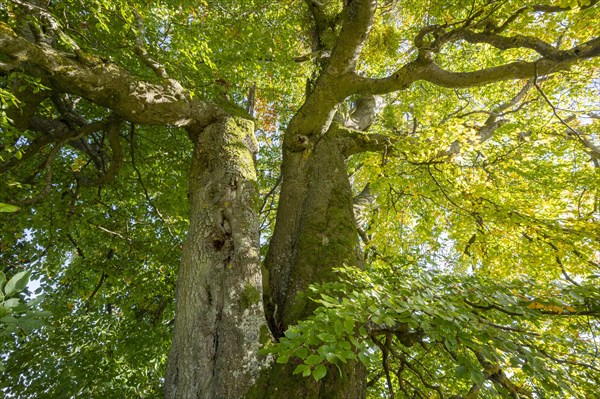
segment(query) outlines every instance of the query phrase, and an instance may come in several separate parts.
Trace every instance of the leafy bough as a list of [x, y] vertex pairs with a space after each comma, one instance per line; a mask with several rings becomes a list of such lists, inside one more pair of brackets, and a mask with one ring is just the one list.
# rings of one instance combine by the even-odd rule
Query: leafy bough
[[[600, 299], [597, 276], [591, 276], [578, 286], [556, 283], [544, 284], [527, 277], [513, 280], [500, 280], [469, 275], [448, 274], [411, 266], [395, 267], [380, 262], [368, 272], [352, 268], [338, 269], [340, 281], [311, 287], [315, 301], [321, 305], [310, 318], [289, 328], [278, 342], [263, 350], [275, 355], [278, 363], [291, 362], [296, 365], [294, 373], [320, 380], [329, 372], [336, 372], [337, 365], [358, 359], [368, 368], [371, 390], [392, 397], [400, 392], [406, 397], [415, 397], [465, 398], [508, 396], [518, 398], [532, 397], [543, 392], [548, 397], [579, 396], [593, 385], [600, 383], [600, 366], [595, 355], [599, 344], [594, 332], [599, 327]], [[586, 334], [569, 333], [567, 327], [575, 324]]]

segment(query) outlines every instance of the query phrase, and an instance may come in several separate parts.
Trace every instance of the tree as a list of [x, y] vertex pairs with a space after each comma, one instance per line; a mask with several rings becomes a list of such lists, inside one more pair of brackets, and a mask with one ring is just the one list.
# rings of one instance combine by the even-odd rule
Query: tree
[[45, 327], [5, 343], [4, 393], [9, 397], [159, 397], [164, 389], [167, 398], [213, 398], [514, 397], [591, 397], [600, 379], [598, 329], [599, 209], [598, 64], [600, 33], [597, 1], [526, 2], [500, 1], [431, 3], [363, 0], [140, 2], [89, 0], [79, 2], [10, 0], [1, 3], [0, 45], [2, 81], [1, 206], [19, 206], [20, 212], [2, 215], [2, 262], [6, 275], [27, 268], [48, 295], [41, 307], [53, 313]]

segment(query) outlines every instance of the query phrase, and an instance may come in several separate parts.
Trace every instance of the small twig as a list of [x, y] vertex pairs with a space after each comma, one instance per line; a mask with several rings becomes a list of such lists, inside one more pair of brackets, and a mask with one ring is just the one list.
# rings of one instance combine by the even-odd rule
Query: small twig
[[89, 223], [92, 225], [105, 232], [109, 234], [114, 235], [124, 240], [129, 242], [131, 240], [125, 237], [121, 234], [117, 232], [112, 231], [103, 227], [100, 225]]
[[378, 346], [382, 353], [382, 364], [384, 371], [388, 388], [389, 396], [392, 399], [394, 399], [395, 396], [390, 374], [389, 365], [389, 352], [388, 350], [390, 342], [390, 336], [387, 334], [385, 344], [378, 340], [376, 337], [372, 336], [371, 339], [376, 346]]
[[274, 194], [278, 187], [281, 183], [282, 179], [282, 175], [280, 175], [276, 180], [275, 184], [273, 186], [265, 196], [259, 209], [259, 213], [260, 215], [263, 211], [269, 198]]
[[142, 187], [145, 197], [150, 206], [154, 211], [163, 223], [171, 237], [179, 241], [179, 237], [176, 236], [172, 231], [168, 223], [163, 216], [159, 209], [155, 206], [154, 202], [151, 198], [143, 180], [142, 175], [140, 171], [135, 162], [135, 149], [134, 140], [135, 130], [135, 126], [132, 122], [130, 132], [131, 132], [130, 139], [130, 152], [132, 167], [136, 173], [139, 182]]
[[94, 297], [102, 286], [108, 276], [103, 270], [100, 277], [100, 278], [92, 293], [90, 295], [86, 300], [85, 303], [86, 309], [89, 310], [90, 302]]
[[139, 55], [143, 62], [157, 74], [160, 77], [165, 79], [169, 78], [167, 73], [163, 66], [151, 57], [144, 45], [145, 37], [145, 27], [143, 23], [143, 19], [139, 13], [136, 8], [132, 8], [133, 13], [135, 17], [137, 26], [137, 34], [135, 40], [135, 46], [134, 50], [137, 55]]

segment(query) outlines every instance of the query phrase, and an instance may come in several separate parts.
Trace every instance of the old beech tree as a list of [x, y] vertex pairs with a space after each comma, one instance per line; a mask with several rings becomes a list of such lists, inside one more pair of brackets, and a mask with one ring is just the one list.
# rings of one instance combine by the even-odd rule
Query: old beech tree
[[360, 398], [591, 397], [599, 381], [598, 336], [599, 209], [598, 60], [600, 53], [600, 9], [596, 1], [477, 1], [269, 0], [123, 1], [3, 0], [0, 4], [0, 61], [2, 108], [0, 160], [2, 210], [21, 210], [2, 213], [2, 269], [7, 276], [28, 269], [48, 296], [38, 305], [53, 312], [39, 330], [15, 333], [4, 348], [6, 397], [149, 397], [190, 398]]

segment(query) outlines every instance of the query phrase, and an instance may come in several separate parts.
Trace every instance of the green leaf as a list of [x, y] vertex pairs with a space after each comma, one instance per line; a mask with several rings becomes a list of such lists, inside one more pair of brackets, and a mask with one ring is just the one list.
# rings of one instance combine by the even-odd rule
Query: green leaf
[[323, 360], [323, 358], [319, 355], [313, 354], [309, 356], [304, 360], [305, 364], [312, 365], [318, 364], [322, 362]]
[[458, 378], [462, 378], [466, 376], [468, 372], [469, 371], [467, 367], [463, 365], [462, 365], [458, 367], [455, 372], [455, 376]]
[[12, 205], [0, 202], [0, 212], [17, 212], [21, 209], [19, 207]]
[[511, 357], [510, 360], [511, 365], [515, 367], [519, 366], [523, 364], [523, 360], [518, 357], [514, 356], [516, 357]]
[[28, 301], [27, 304], [28, 307], [34, 307], [41, 303], [45, 298], [46, 296], [45, 294], [41, 294]]
[[1, 318], [0, 319], [0, 323], [11, 324], [15, 324], [19, 321], [14, 317], [9, 315], [10, 316], [5, 316]]
[[477, 384], [483, 384], [485, 380], [485, 376], [484, 375], [481, 371], [477, 369], [472, 369], [470, 375], [471, 373], [471, 379]]
[[312, 371], [312, 375], [316, 382], [317, 381], [318, 381], [324, 377], [327, 373], [327, 369], [324, 364], [319, 364], [321, 365], [316, 366], [314, 370]]
[[358, 355], [359, 360], [366, 366], [369, 366], [370, 362], [369, 360], [370, 360], [368, 356], [361, 352], [359, 352]]
[[8, 308], [13, 308], [19, 305], [20, 302], [18, 298], [13, 298], [6, 300], [3, 305]]
[[288, 362], [289, 360], [289, 356], [287, 355], [281, 355], [277, 357], [276, 362], [279, 364], [284, 364]]
[[306, 376], [310, 375], [311, 371], [311, 367], [305, 364], [299, 364], [295, 369], [293, 373], [294, 375], [301, 374], [304, 376]]
[[299, 358], [303, 360], [307, 357], [309, 352], [307, 348], [306, 347], [302, 347], [296, 352], [296, 356]]
[[6, 284], [4, 288], [4, 293], [5, 291], [6, 296], [10, 296], [14, 294], [22, 291], [27, 285], [30, 275], [29, 271], [22, 271], [13, 276]]

